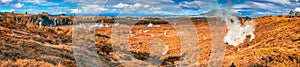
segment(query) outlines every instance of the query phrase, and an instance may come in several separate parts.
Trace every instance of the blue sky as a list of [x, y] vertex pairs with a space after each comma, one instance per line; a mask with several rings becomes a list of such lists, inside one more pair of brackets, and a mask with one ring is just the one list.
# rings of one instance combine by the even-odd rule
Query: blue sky
[[291, 10], [300, 11], [300, 2], [297, 0], [0, 0], [0, 11], [13, 11], [19, 13], [23, 13], [27, 12], [31, 14], [37, 14], [43, 12], [47, 12], [53, 15], [64, 13], [70, 15], [76, 14], [77, 15], [98, 15], [113, 16], [117, 15], [122, 16], [129, 16], [127, 15], [135, 16], [152, 15], [156, 16], [165, 15], [197, 15], [208, 12], [211, 10], [220, 8], [229, 10], [233, 12], [238, 15], [251, 16], [253, 17], [266, 15], [270, 15], [287, 14]]

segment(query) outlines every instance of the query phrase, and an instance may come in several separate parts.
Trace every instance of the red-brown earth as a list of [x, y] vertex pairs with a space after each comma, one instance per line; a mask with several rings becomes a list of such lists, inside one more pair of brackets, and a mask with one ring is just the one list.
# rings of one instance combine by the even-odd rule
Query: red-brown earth
[[[50, 26], [39, 27], [36, 25], [30, 26], [11, 20], [10, 17], [1, 17], [0, 26], [0, 66], [5, 67], [9, 66], [32, 67], [38, 66], [43, 67], [52, 67], [56, 66], [61, 67], [72, 67], [77, 66], [73, 53], [72, 46], [72, 36], [85, 36], [83, 35], [72, 35], [72, 26], [64, 26], [48, 27]], [[230, 66], [247, 67], [268, 66], [275, 67], [280, 67], [284, 66], [289, 67], [295, 67], [300, 66], [300, 45], [300, 18], [288, 18], [284, 16], [266, 16], [254, 18], [255, 23], [256, 21], [255, 32], [256, 38], [250, 42], [245, 39], [245, 42], [236, 47], [232, 46], [226, 45], [226, 51], [222, 66], [226, 67]], [[133, 54], [138, 62], [131, 65], [145, 65], [152, 66], [151, 62], [145, 62], [146, 58], [153, 57], [150, 47], [152, 43], [151, 42], [157, 38], [161, 39], [164, 45], [168, 45], [169, 47], [167, 54], [163, 57], [161, 66], [178, 66], [180, 58], [183, 55], [180, 51], [181, 48], [180, 39], [176, 30], [171, 24], [158, 24], [161, 26], [148, 28], [145, 22], [134, 26], [131, 31], [134, 36], [128, 36], [129, 43], [124, 45], [130, 45], [130, 47], [126, 50]], [[110, 65], [108, 66], [122, 66], [129, 65], [131, 64], [122, 64], [123, 60], [118, 60], [121, 58], [127, 57], [128, 55], [119, 54], [113, 51], [112, 39], [112, 28], [97, 28], [95, 31], [95, 42], [97, 53], [102, 58], [98, 60], [104, 61]], [[212, 42], [210, 27], [207, 21], [204, 20], [200, 21], [192, 20], [198, 35], [193, 35], [185, 34], [188, 36], [198, 37], [199, 41], [199, 46], [189, 47], [192, 48], [201, 48], [197, 66], [207, 66], [211, 50], [211, 40]], [[140, 31], [150, 30], [145, 34]], [[123, 30], [119, 30], [116, 32], [124, 32]], [[164, 31], [168, 31], [165, 36]], [[185, 26], [177, 26], [181, 28]], [[158, 46], [154, 48], [162, 48]], [[128, 62], [133, 61], [129, 59]]]

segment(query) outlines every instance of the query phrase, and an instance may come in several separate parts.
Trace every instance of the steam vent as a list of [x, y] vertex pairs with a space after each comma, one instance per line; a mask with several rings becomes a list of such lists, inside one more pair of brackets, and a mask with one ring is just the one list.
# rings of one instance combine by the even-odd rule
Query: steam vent
[[296, 0], [198, 0], [0, 0], [0, 67], [300, 67], [300, 1]]

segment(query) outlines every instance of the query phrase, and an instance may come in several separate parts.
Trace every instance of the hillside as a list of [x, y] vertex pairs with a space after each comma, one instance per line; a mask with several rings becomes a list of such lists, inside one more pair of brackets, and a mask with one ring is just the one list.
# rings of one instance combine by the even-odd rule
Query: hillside
[[263, 17], [259, 17], [255, 19], [256, 23], [257, 23], [255, 32], [256, 38], [251, 42], [246, 42], [242, 44], [237, 47], [228, 46], [227, 48], [224, 66], [229, 66], [229, 64], [233, 63], [238, 66], [270, 66], [272, 67], [277, 66], [281, 67], [284, 66], [291, 67], [295, 67], [299, 66], [300, 60], [300, 54], [298, 49], [300, 48], [300, 18], [288, 18], [285, 16], [265, 16]]
[[[72, 35], [72, 30], [64, 28], [72, 24], [68, 24], [64, 26], [58, 26], [52, 27], [48, 26], [38, 27], [37, 23], [31, 22], [35, 25], [28, 25], [11, 19], [15, 17], [1, 17], [0, 26], [0, 67], [7, 66], [29, 66], [52, 67], [56, 66], [61, 67], [65, 66], [68, 67], [72, 67], [77, 66], [72, 48], [72, 37], [79, 35]], [[254, 40], [250, 42], [246, 40], [245, 42], [236, 47], [232, 46], [226, 45], [226, 53], [222, 66], [226, 67], [231, 66], [245, 67], [260, 66], [280, 66], [295, 67], [300, 66], [300, 46], [300, 18], [288, 18], [284, 16], [265, 16], [263, 17], [259, 17], [255, 19], [256, 24], [254, 32], [256, 36]], [[112, 28], [99, 28], [95, 29], [95, 43], [98, 55], [102, 58], [101, 60], [109, 64], [109, 66], [125, 66], [120, 62], [136, 62], [133, 64], [125, 64], [128, 65], [149, 65], [147, 66], [158, 65], [153, 62], [147, 62], [147, 58], [154, 58], [158, 56], [150, 52], [151, 50], [156, 49], [159, 51], [164, 51], [160, 48], [164, 46], [153, 46], [156, 48], [148, 48], [153, 44], [157, 44], [168, 45], [168, 51], [164, 57], [159, 61], [163, 63], [159, 66], [175, 66], [179, 65], [179, 61], [182, 56], [180, 52], [180, 48], [185, 48], [180, 46], [180, 40], [174, 27], [170, 24], [162, 23], [158, 23], [160, 27], [147, 28], [147, 22], [143, 21], [142, 23], [135, 25], [131, 31], [133, 35], [129, 37], [129, 43], [124, 45], [130, 45], [131, 47], [126, 50], [133, 54], [135, 59], [130, 58], [126, 60], [120, 60], [129, 56], [126, 54], [118, 54], [121, 52], [113, 52], [112, 43]], [[198, 66], [207, 66], [211, 50], [211, 34], [209, 24], [204, 20], [193, 20], [197, 31], [200, 48], [199, 62]], [[116, 32], [129, 33], [123, 29], [121, 24], [120, 26], [122, 30]], [[150, 30], [145, 33], [141, 33], [141, 31]], [[189, 56], [189, 53], [194, 53], [189, 51], [186, 55]], [[195, 36], [193, 35], [185, 34], [188, 36]], [[161, 41], [164, 43], [156, 43]], [[184, 27], [183, 25], [178, 27]], [[81, 32], [87, 32], [86, 30]], [[163, 31], [169, 31], [166, 33]], [[197, 46], [192, 48], [198, 48]]]

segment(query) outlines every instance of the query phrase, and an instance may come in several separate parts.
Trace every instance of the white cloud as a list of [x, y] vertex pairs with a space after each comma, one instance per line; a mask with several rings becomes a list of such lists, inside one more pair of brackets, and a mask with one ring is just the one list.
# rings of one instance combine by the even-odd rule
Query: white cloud
[[164, 11], [152, 11], [154, 12], [150, 11], [152, 12], [147, 12], [147, 14], [152, 14], [165, 15], [182, 15], [184, 14], [176, 12]]
[[75, 13], [88, 14], [97, 14], [103, 11], [109, 10], [106, 8], [101, 7], [98, 5], [86, 5], [88, 6], [84, 6], [80, 8], [76, 9], [71, 9], [70, 8], [71, 12]]
[[159, 0], [162, 2], [175, 2], [172, 0]]
[[236, 4], [238, 5], [233, 5], [233, 8], [251, 8], [251, 6], [246, 4]]
[[265, 0], [269, 2], [278, 3], [283, 5], [287, 5], [292, 3], [288, 0]]
[[143, 6], [143, 4], [138, 3], [134, 3], [136, 4], [132, 5], [133, 7], [138, 8]]
[[118, 8], [123, 8], [131, 6], [128, 4], [119, 3], [119, 4], [113, 6], [113, 7]]
[[161, 8], [155, 7], [151, 7], [150, 10], [157, 10], [155, 11], [161, 10]]
[[156, 1], [151, 1], [146, 3], [153, 4], [160, 4], [160, 2]]
[[[107, 0], [64, 0], [64, 2], [68, 2], [73, 3], [83, 4], [96, 5], [102, 5], [106, 3], [106, 1], [109, 1]], [[113, 0], [113, 1], [114, 1], [115, 0]]]
[[270, 12], [257, 12], [257, 14], [261, 14], [268, 15], [272, 15], [274, 13]]
[[[123, 2], [123, 0], [101, 0], [102, 2], [100, 3], [94, 3], [96, 0], [78, 1], [80, 0], [64, 0], [64, 2], [67, 2], [76, 3], [80, 4], [78, 8], [70, 8], [69, 11], [75, 13], [94, 13], [92, 14], [101, 13], [124, 13], [124, 15], [135, 14], [172, 14], [177, 15], [175, 14], [180, 14], [184, 13], [178, 4], [174, 3], [174, 1], [172, 0], [127, 0]], [[188, 2], [184, 3], [185, 5], [190, 6], [198, 6], [197, 3], [204, 4], [200, 1], [191, 1], [193, 2]], [[97, 7], [89, 8], [88, 9], [89, 5], [98, 5]], [[192, 10], [188, 10], [188, 12], [194, 12], [192, 13], [201, 12], [196, 10], [194, 11]], [[100, 9], [95, 9], [95, 8], [99, 8]], [[100, 0], [98, 0], [99, 2]]]
[[70, 9], [71, 12], [75, 13], [79, 13], [82, 12], [78, 9]]
[[175, 2], [172, 0], [135, 0], [140, 3], [145, 3], [153, 5], [156, 4], [162, 4], [162, 2], [169, 3]]
[[149, 8], [150, 6], [150, 5], [138, 3], [136, 3], [132, 5], [128, 4], [118, 3], [119, 4], [112, 6], [115, 8]]
[[[127, 1], [121, 0], [86, 0], [82, 1], [76, 0], [64, 0], [64, 2], [67, 2], [76, 3], [80, 4], [78, 8], [68, 9], [71, 11], [69, 12], [78, 13], [89, 13], [85, 11], [87, 10], [92, 11], [96, 8], [95, 7], [93, 8], [87, 9], [89, 8], [83, 8], [86, 7], [89, 5], [97, 5], [101, 6], [99, 8], [103, 8], [101, 13], [123, 13], [130, 14], [128, 13], [135, 14], [150, 14], [154, 13], [167, 14], [177, 14], [181, 11], [182, 13], [181, 9], [178, 4], [174, 3], [174, 1], [172, 0], [125, 0]], [[196, 4], [199, 1], [195, 1]], [[95, 1], [99, 1], [99, 3], [97, 2]], [[100, 11], [98, 11], [99, 14]], [[97, 11], [93, 11], [96, 12], [97, 12]], [[98, 10], [100, 9], [96, 9]], [[157, 12], [154, 12], [155, 11]]]
[[18, 3], [16, 4], [14, 4], [10, 7], [15, 8], [21, 8], [25, 6], [24, 4]]
[[268, 10], [270, 12], [274, 12], [274, 14], [283, 13], [287, 13], [290, 11], [288, 10], [292, 10], [295, 8], [291, 8], [293, 9], [290, 8], [294, 6], [285, 7], [285, 6], [276, 5], [272, 3], [267, 3], [255, 2], [251, 2], [250, 5], [252, 5], [253, 9], [261, 9]]
[[65, 2], [76, 3], [80, 3], [82, 1], [80, 0], [64, 0]]
[[145, 5], [142, 7], [147, 8], [151, 7], [149, 6], [151, 5]]
[[[244, 12], [248, 12], [247, 15], [250, 16], [256, 16], [271, 15], [288, 14], [289, 11], [291, 10], [295, 10], [295, 8], [297, 5], [292, 3], [291, 1], [285, 0], [260, 0], [258, 1], [246, 1], [246, 3], [242, 4], [237, 4], [232, 6], [233, 9], [234, 7], [234, 11], [239, 13]], [[247, 9], [244, 9], [245, 8]]]
[[293, 10], [298, 11], [300, 12], [300, 7], [298, 7]]
[[[280, 10], [284, 10], [288, 12], [290, 10], [294, 10], [297, 6], [298, 8], [300, 4], [299, 1], [297, 0], [263, 0], [264, 1], [271, 3], [277, 4], [275, 5], [281, 8]], [[295, 2], [297, 1], [298, 1], [299, 2]], [[269, 7], [272, 8], [274, 7]]]
[[0, 10], [0, 12], [11, 12], [16, 10], [13, 9], [9, 9], [11, 10]]
[[277, 6], [271, 3], [266, 3], [254, 2], [250, 2], [255, 6], [257, 6], [257, 8], [267, 9], [271, 9]]
[[[127, 14], [133, 13], [134, 14], [154, 15], [152, 14], [157, 15], [181, 15], [194, 14], [198, 13], [199, 15], [201, 11], [202, 12], [203, 11], [193, 10], [189, 10], [183, 9], [177, 4], [173, 2], [175, 1], [169, 0], [153, 0], [155, 1], [151, 0], [152, 1], [148, 0], [138, 0], [136, 3], [132, 4], [120, 3], [118, 3], [112, 7], [115, 8], [131, 8], [129, 9], [125, 9], [125, 10], [121, 12]], [[185, 5], [192, 6], [196, 6], [198, 9], [198, 4], [202, 5], [205, 4], [200, 1], [193, 1], [191, 2], [187, 2], [183, 4]], [[141, 7], [142, 5], [146, 6], [148, 7]], [[135, 7], [133, 6], [136, 5]], [[148, 5], [150, 6], [147, 6]], [[186, 13], [188, 14], [185, 14]]]
[[198, 5], [202, 5], [205, 4], [201, 1], [194, 1], [190, 2], [184, 1], [186, 2], [179, 3], [179, 6], [183, 7], [192, 8], [198, 8]]
[[260, 9], [267, 10], [273, 12], [285, 12], [289, 10], [290, 9], [283, 6], [276, 5], [273, 3], [258, 2], [255, 2], [251, 1], [244, 4], [240, 4], [234, 5], [232, 7], [236, 9], [249, 8], [251, 8], [253, 10], [262, 10]]
[[37, 4], [42, 4], [40, 3], [45, 2], [45, 0], [25, 0], [22, 2], [27, 2]]
[[12, 2], [12, 0], [1, 0], [2, 3], [8, 3]]
[[25, 0], [22, 2], [26, 2], [40, 5], [45, 6], [55, 6], [60, 4], [57, 3], [49, 2], [46, 0]]
[[248, 11], [249, 12], [253, 10], [240, 9], [234, 9], [234, 12], [237, 13], [238, 13], [242, 11]]

